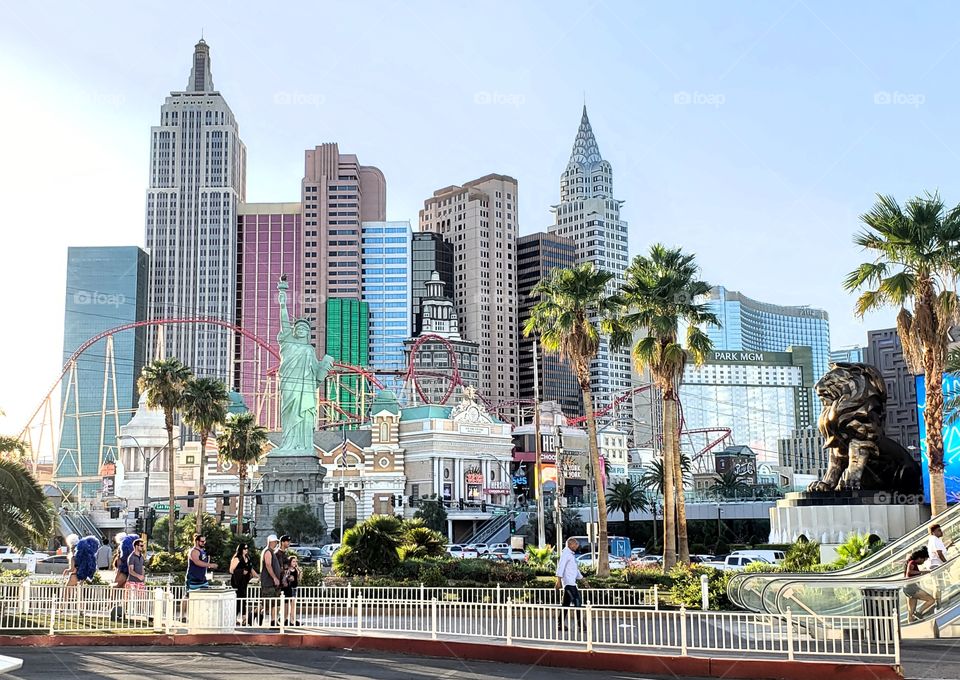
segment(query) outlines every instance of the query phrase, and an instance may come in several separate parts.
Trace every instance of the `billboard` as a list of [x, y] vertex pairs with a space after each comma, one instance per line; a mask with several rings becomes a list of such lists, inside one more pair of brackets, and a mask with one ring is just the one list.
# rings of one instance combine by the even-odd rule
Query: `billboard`
[[[960, 502], [960, 417], [954, 423], [948, 423], [949, 418], [945, 416], [943, 431], [946, 498], [948, 503]], [[916, 379], [919, 436], [925, 501], [930, 503], [929, 460], [927, 455], [926, 430], [924, 416], [925, 396], [926, 398], [924, 376], [920, 375]], [[944, 373], [943, 390], [946, 401], [950, 396], [960, 394], [960, 376], [954, 374]]]

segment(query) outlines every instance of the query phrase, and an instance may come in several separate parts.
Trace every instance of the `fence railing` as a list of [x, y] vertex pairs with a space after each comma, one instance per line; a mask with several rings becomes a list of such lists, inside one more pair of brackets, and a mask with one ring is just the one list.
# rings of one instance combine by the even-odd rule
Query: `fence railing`
[[[787, 659], [828, 657], [843, 660], [882, 660], [900, 664], [899, 621], [893, 616], [840, 616], [778, 615], [732, 612], [672, 611], [587, 603], [580, 608], [562, 607], [553, 602], [514, 601], [513, 593], [539, 592], [535, 589], [448, 589], [408, 588], [397, 598], [397, 589], [382, 588], [384, 597], [371, 596], [372, 588], [302, 588], [296, 598], [269, 598], [249, 597], [236, 601], [237, 630], [275, 630], [281, 632], [391, 635], [437, 639], [492, 640], [509, 644], [544, 644], [590, 650], [603, 649], [635, 652]], [[139, 591], [100, 587], [54, 588], [28, 585], [12, 597], [0, 596], [0, 633], [27, 632], [54, 634], [99, 631], [118, 633], [175, 632], [188, 628], [189, 600], [167, 588], [156, 587]], [[459, 599], [439, 599], [433, 591], [493, 591], [504, 600], [488, 601], [479, 596], [463, 596]]]

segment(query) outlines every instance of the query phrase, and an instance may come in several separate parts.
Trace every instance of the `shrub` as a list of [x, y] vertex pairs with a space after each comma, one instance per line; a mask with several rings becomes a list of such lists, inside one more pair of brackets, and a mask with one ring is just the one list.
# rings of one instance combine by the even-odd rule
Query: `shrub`
[[527, 564], [539, 575], [553, 575], [557, 563], [556, 554], [552, 547], [548, 545], [541, 549], [533, 545], [528, 545], [526, 549], [527, 559]]
[[179, 551], [171, 553], [166, 551], [159, 551], [152, 556], [147, 567], [150, 572], [155, 574], [166, 573], [185, 573], [187, 564], [187, 560], [185, 551]]
[[419, 574], [421, 584], [427, 587], [445, 587], [447, 584], [447, 580], [443, 575], [438, 565], [434, 564], [424, 565]]
[[781, 566], [783, 571], [799, 571], [811, 568], [820, 564], [820, 547], [818, 543], [810, 541], [806, 541], [793, 544], [787, 550]]
[[446, 539], [442, 534], [425, 526], [418, 520], [413, 521], [417, 523], [404, 530], [402, 541], [403, 545], [400, 550], [400, 559], [415, 558], [438, 557], [446, 555]]
[[0, 584], [18, 583], [21, 581], [30, 577], [30, 573], [26, 570], [22, 569], [15, 569], [13, 570], [0, 570]]
[[343, 546], [334, 554], [333, 561], [334, 570], [338, 575], [349, 576], [390, 573], [399, 561], [398, 549], [401, 545], [401, 521], [395, 517], [387, 515], [377, 515], [346, 531], [344, 535]]
[[673, 582], [671, 590], [671, 595], [675, 603], [692, 609], [702, 609], [702, 595], [701, 576], [706, 574], [708, 578], [709, 608], [713, 610], [730, 609], [730, 603], [727, 597], [727, 581], [736, 572], [719, 570], [714, 568], [697, 565], [690, 566], [679, 564], [670, 570], [669, 575]]
[[856, 534], [851, 536], [842, 544], [837, 547], [837, 559], [833, 564], [833, 568], [843, 568], [860, 561], [864, 559], [883, 546], [883, 541], [876, 541], [870, 542], [869, 537], [864, 535]]
[[319, 586], [323, 585], [323, 573], [318, 569], [314, 567], [303, 567], [300, 583], [301, 586]]

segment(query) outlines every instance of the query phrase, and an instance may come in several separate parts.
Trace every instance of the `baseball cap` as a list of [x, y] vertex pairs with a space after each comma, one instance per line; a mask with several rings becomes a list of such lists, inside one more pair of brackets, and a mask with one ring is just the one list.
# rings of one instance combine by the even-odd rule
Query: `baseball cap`
[[267, 543], [274, 542], [278, 542], [278, 537], [274, 534], [270, 534], [267, 538]]
[[289, 542], [291, 539], [289, 535], [283, 534], [285, 535], [280, 536], [279, 541], [282, 542]]

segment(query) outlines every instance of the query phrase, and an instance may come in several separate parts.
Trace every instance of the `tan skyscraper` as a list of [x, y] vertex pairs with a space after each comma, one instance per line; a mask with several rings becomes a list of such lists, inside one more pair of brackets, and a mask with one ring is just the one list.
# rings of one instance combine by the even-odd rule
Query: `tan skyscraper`
[[[303, 314], [315, 321], [313, 339], [326, 336], [326, 301], [332, 298], [361, 299], [361, 222], [386, 221], [386, 189], [384, 174], [377, 167], [360, 165], [356, 155], [339, 153], [337, 143], [325, 143], [305, 152], [305, 174], [302, 182], [303, 232]], [[321, 345], [317, 351], [324, 352]]]
[[460, 333], [465, 339], [479, 343], [479, 393], [493, 403], [516, 399], [518, 392], [517, 305], [516, 260], [518, 185], [516, 180], [504, 175], [490, 174], [459, 186], [450, 186], [436, 191], [420, 212], [420, 230], [442, 234], [453, 246], [454, 301], [460, 318]]

